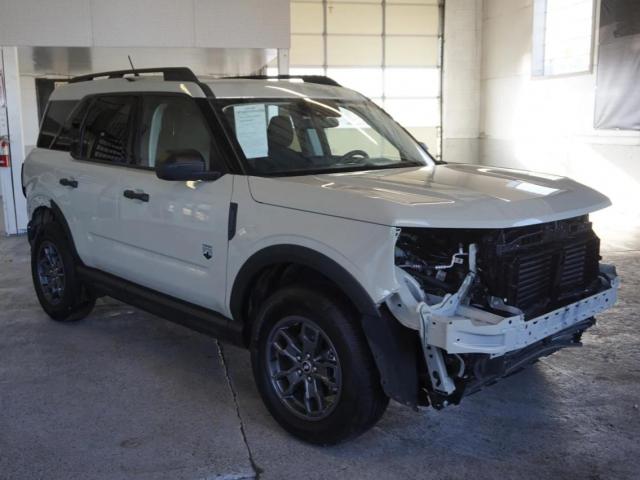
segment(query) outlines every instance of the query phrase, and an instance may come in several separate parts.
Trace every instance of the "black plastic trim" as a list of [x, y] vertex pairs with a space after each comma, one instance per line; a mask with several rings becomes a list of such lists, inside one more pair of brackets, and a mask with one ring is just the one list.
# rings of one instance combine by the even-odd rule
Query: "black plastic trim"
[[69, 80], [69, 83], [77, 83], [87, 81], [91, 81], [101, 77], [114, 78], [122, 78], [126, 75], [131, 75], [138, 76], [142, 73], [162, 73], [165, 81], [198, 82], [200, 81], [189, 67], [161, 67], [159, 68], [151, 68], [122, 70], [102, 72], [74, 77]]
[[229, 131], [221, 108], [216, 99], [215, 95], [208, 84], [200, 82], [198, 84], [207, 99], [198, 99], [198, 101], [207, 103], [209, 108], [202, 108], [210, 123], [212, 129], [221, 146], [224, 146], [226, 151], [229, 162], [230, 173], [242, 175], [246, 175], [246, 168], [242, 160], [244, 155], [240, 146], [234, 133]]
[[[218, 151], [221, 157], [220, 161], [223, 165], [228, 173], [237, 174], [244, 174], [238, 159], [237, 154], [223, 125], [220, 123], [214, 102], [206, 98], [196, 98], [195, 101], [203, 114], [212, 134]], [[207, 93], [205, 89], [206, 85], [202, 84], [201, 87], [206, 96]]]
[[78, 273], [84, 282], [101, 294], [107, 295], [175, 323], [182, 325], [191, 329], [240, 346], [244, 346], [242, 333], [243, 329], [241, 322], [234, 321], [217, 312], [181, 300], [136, 284], [99, 270], [80, 265], [77, 269]]
[[27, 197], [26, 192], [26, 187], [24, 183], [24, 161], [21, 166], [21, 176], [20, 174], [21, 180], [21, 188], [23, 195], [25, 198]]
[[69, 244], [72, 250], [72, 255], [74, 259], [78, 264], [82, 264], [82, 262], [76, 248], [72, 233], [65, 216], [60, 208], [54, 201], [50, 201], [50, 208], [53, 214], [55, 221], [60, 224], [69, 242]]
[[519, 350], [509, 352], [502, 356], [487, 360], [485, 370], [488, 370], [482, 378], [469, 381], [459, 393], [459, 397], [467, 396], [477, 392], [485, 386], [490, 385], [500, 379], [512, 375], [538, 359], [549, 355], [561, 349], [569, 347], [581, 347], [580, 335], [587, 329], [595, 325], [596, 320], [593, 316], [579, 322]]
[[233, 319], [243, 320], [243, 306], [247, 295], [250, 291], [257, 276], [264, 268], [275, 265], [287, 263], [308, 267], [320, 273], [333, 282], [344, 292], [362, 314], [379, 317], [379, 312], [375, 304], [369, 295], [354, 277], [340, 265], [328, 257], [314, 250], [297, 245], [287, 244], [269, 246], [254, 254], [247, 260], [238, 273], [234, 282], [231, 294], [230, 306]]
[[228, 224], [228, 241], [231, 241], [235, 237], [237, 224], [237, 218], [238, 204], [234, 202], [231, 202], [229, 207]]
[[416, 408], [419, 401], [419, 382], [418, 368], [419, 362], [418, 355], [421, 351], [420, 340], [417, 331], [409, 329], [398, 322], [385, 306], [381, 306], [379, 317], [362, 316], [362, 326], [380, 374], [382, 386], [387, 396], [404, 405]]

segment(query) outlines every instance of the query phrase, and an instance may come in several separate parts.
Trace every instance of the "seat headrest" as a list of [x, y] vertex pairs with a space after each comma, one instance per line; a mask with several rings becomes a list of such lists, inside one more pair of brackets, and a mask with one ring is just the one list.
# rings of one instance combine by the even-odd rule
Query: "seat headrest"
[[293, 141], [294, 137], [294, 133], [290, 116], [278, 115], [271, 118], [268, 126], [267, 133], [269, 148], [273, 146], [280, 147], [289, 147]]

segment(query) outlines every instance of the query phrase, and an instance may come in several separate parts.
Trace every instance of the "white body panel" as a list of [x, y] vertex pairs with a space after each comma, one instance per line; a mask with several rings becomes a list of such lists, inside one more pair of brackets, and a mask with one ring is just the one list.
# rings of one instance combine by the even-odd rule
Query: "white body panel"
[[[346, 88], [309, 83], [286, 81], [269, 81], [245, 79], [220, 79], [205, 82], [212, 90], [217, 98], [301, 98], [305, 97], [322, 98], [336, 98], [356, 100], [365, 98], [357, 92]], [[106, 79], [101, 79], [64, 85], [55, 89], [51, 96], [51, 100], [78, 100], [87, 95], [108, 92], [147, 92], [184, 93], [196, 98], [206, 97], [200, 86], [193, 82], [165, 82], [158, 76], [148, 75], [148, 76]]]
[[[24, 174], [27, 191], [29, 218], [36, 208], [43, 205], [49, 205], [49, 201], [53, 200], [63, 212], [70, 228], [78, 253], [87, 265], [111, 271], [113, 258], [109, 240], [117, 226], [117, 198], [121, 169], [111, 166], [74, 160], [68, 153], [41, 149], [36, 148], [31, 152], [25, 165]], [[62, 178], [78, 181], [78, 188], [63, 186], [59, 183]]]
[[[500, 356], [512, 351], [521, 349], [568, 328], [605, 310], [615, 303], [619, 286], [619, 278], [614, 276], [611, 287], [567, 306], [556, 309], [526, 321], [522, 315], [506, 316], [497, 316], [491, 321], [482, 321], [477, 318], [478, 310], [468, 306], [459, 309], [450, 316], [432, 315], [429, 319], [428, 328], [425, 333], [428, 344], [442, 349], [449, 353], [481, 353]], [[479, 311], [480, 315], [486, 315], [485, 311]]]
[[117, 78], [111, 79], [103, 79], [69, 84], [61, 86], [55, 89], [50, 96], [50, 100], [54, 101], [61, 100], [79, 100], [88, 95], [110, 92], [112, 93], [139, 92], [178, 93], [189, 95], [194, 98], [204, 98], [205, 96], [200, 87], [196, 83], [190, 82], [165, 82], [159, 77], [148, 76], [136, 78], [132, 76], [130, 80], [125, 80]]
[[341, 87], [319, 84], [291, 81], [239, 79], [220, 79], [206, 82], [212, 90], [216, 98], [301, 98], [308, 97], [316, 99], [334, 99], [338, 98], [348, 100], [362, 100], [364, 97], [356, 91]]
[[[218, 311], [224, 311], [227, 253], [228, 213], [234, 179], [233, 175], [226, 175], [214, 182], [168, 181], [159, 179], [152, 170], [124, 169], [120, 180], [119, 211], [119, 221], [115, 231], [116, 241], [112, 250], [117, 259], [117, 275], [139, 284], [195, 304]], [[125, 198], [122, 193], [126, 189], [148, 193], [149, 202]], [[203, 254], [210, 251], [212, 256], [208, 258]]]
[[252, 199], [249, 190], [249, 183], [256, 177], [238, 177], [234, 189], [233, 201], [239, 204], [237, 219], [237, 234], [229, 244], [227, 287], [229, 294], [239, 270], [253, 254], [267, 247], [275, 245], [297, 245], [309, 248], [320, 253], [333, 260], [350, 273], [368, 293], [375, 303], [379, 303], [393, 291], [398, 288], [394, 273], [394, 249], [397, 229], [381, 225], [275, 206], [262, 204]]
[[566, 178], [476, 165], [449, 164], [422, 168], [417, 167], [376, 171], [275, 178], [250, 178], [251, 192], [255, 200], [261, 203], [392, 226], [452, 228], [505, 228], [540, 223], [573, 217], [594, 211], [611, 205], [607, 197], [585, 186]]
[[[224, 311], [227, 246], [227, 228], [229, 204], [233, 185], [233, 176], [227, 175], [215, 182], [168, 182], [158, 179], [154, 172], [75, 160], [67, 153], [34, 148], [25, 167], [25, 183], [27, 190], [29, 217], [39, 206], [49, 206], [53, 200], [62, 211], [69, 225], [78, 254], [85, 264], [186, 301], [219, 311]], [[127, 189], [142, 190], [149, 194], [154, 201], [147, 203], [125, 198], [122, 192]], [[59, 185], [60, 178], [76, 179], [78, 187], [72, 188]], [[203, 256], [203, 243], [211, 247], [213, 256], [210, 260]]]

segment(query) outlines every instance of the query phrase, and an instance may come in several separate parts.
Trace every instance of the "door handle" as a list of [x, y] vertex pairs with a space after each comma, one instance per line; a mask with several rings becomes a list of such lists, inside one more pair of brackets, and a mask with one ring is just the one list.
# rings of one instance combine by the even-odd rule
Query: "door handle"
[[142, 192], [137, 192], [133, 190], [126, 190], [123, 192], [123, 196], [129, 199], [134, 199], [139, 200], [143, 202], [148, 202], [149, 200], [149, 194]]
[[77, 188], [78, 186], [78, 182], [75, 180], [70, 179], [66, 178], [63, 178], [59, 180], [60, 185], [65, 186], [67, 186], [73, 188]]

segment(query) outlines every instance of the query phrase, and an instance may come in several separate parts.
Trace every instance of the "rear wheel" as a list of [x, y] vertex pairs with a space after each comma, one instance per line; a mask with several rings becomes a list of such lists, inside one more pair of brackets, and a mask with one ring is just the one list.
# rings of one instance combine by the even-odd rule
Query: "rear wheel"
[[375, 424], [385, 411], [388, 399], [382, 390], [378, 372], [356, 317], [345, 305], [328, 294], [300, 287], [284, 287], [266, 300], [258, 314], [252, 336], [252, 364], [255, 378], [263, 400], [274, 418], [289, 432], [305, 441], [320, 444], [333, 444], [361, 434]]
[[61, 227], [56, 222], [47, 222], [42, 226], [33, 243], [31, 253], [31, 264], [32, 276], [35, 290], [40, 303], [45, 312], [53, 319], [59, 321], [71, 321], [80, 320], [90, 313], [94, 306], [96, 300], [86, 292], [76, 275], [75, 262], [67, 239]]

